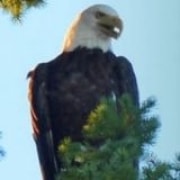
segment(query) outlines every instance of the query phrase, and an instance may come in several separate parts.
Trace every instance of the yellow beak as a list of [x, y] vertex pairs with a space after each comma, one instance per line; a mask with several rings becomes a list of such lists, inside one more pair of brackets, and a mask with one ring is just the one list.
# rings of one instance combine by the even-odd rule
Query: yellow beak
[[112, 37], [116, 39], [119, 37], [123, 29], [123, 24], [122, 20], [118, 17], [114, 16], [110, 16], [106, 15], [106, 16], [101, 17], [98, 22], [100, 29], [103, 33], [110, 37]]

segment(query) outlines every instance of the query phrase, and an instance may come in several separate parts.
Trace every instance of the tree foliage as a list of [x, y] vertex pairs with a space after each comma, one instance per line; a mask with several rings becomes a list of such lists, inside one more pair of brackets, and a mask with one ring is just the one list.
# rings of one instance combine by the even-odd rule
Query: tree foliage
[[[72, 142], [70, 138], [66, 138], [59, 147], [60, 155], [64, 166], [61, 172], [60, 176], [62, 180], [71, 179], [75, 179], [93, 180], [100, 179], [98, 180], [119, 179], [119, 174], [121, 174], [122, 180], [125, 176], [125, 179], [130, 180], [136, 179], [138, 173], [137, 172], [138, 168], [134, 167], [142, 150], [137, 144], [139, 144], [135, 136], [137, 135], [133, 128], [136, 123], [135, 120], [136, 116], [140, 116], [136, 108], [132, 109], [133, 114], [127, 114], [128, 110], [131, 106], [126, 98], [122, 103], [121, 106], [127, 106], [122, 109], [121, 113], [117, 110], [115, 101], [111, 99], [103, 99], [101, 103], [95, 110], [91, 112], [87, 121], [82, 130], [85, 138], [85, 142]], [[122, 119], [125, 115], [127, 117]]]
[[[128, 95], [124, 95], [121, 100], [117, 102], [112, 99], [103, 99], [94, 111], [91, 112], [87, 121], [82, 130], [84, 137], [84, 142], [73, 142], [70, 137], [66, 137], [59, 146], [59, 155], [63, 165], [56, 180], [111, 180], [109, 179], [117, 180], [121, 179], [132, 180], [142, 179], [143, 180], [175, 180], [180, 177], [180, 156], [177, 157], [176, 163], [168, 163], [153, 159], [147, 161], [143, 167], [139, 168], [140, 157], [145, 156], [147, 147], [155, 142], [156, 133], [160, 125], [158, 118], [151, 113], [152, 109], [155, 105], [155, 99], [150, 98], [143, 103], [140, 108], [135, 107]], [[119, 106], [116, 106], [118, 102]]]
[[[5, 153], [2, 147], [0, 145], [0, 160], [5, 154]], [[1, 138], [2, 132], [0, 130], [0, 140]]]
[[26, 10], [32, 7], [38, 7], [44, 3], [44, 0], [0, 0], [0, 7], [7, 12], [11, 14], [13, 18], [19, 19], [21, 16], [25, 11]]
[[155, 157], [147, 161], [145, 165], [142, 169], [141, 179], [144, 180], [179, 180], [180, 178], [180, 154], [177, 154], [175, 160], [172, 162], [165, 162], [161, 161], [156, 158]]

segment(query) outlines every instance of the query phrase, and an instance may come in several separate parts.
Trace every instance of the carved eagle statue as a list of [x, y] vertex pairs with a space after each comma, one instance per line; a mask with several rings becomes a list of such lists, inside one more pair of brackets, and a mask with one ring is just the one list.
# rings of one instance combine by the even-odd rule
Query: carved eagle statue
[[99, 104], [102, 97], [114, 96], [119, 99], [125, 93], [130, 95], [135, 105], [139, 106], [139, 101], [137, 84], [135, 74], [131, 64], [124, 56], [116, 56], [113, 52], [111, 46], [112, 39], [118, 39], [123, 29], [123, 24], [117, 12], [112, 8], [106, 5], [98, 4], [90, 7], [81, 12], [75, 19], [68, 30], [64, 40], [62, 52], [54, 59], [48, 62], [37, 65], [35, 69], [29, 73], [28, 77], [30, 78], [29, 85], [29, 99], [31, 107], [31, 111], [33, 134], [36, 144], [40, 164], [44, 180], [55, 180], [55, 175], [62, 167], [61, 161], [58, 157], [58, 146], [65, 137], [69, 137], [74, 141], [83, 141], [83, 135], [81, 130], [87, 119], [91, 111]]

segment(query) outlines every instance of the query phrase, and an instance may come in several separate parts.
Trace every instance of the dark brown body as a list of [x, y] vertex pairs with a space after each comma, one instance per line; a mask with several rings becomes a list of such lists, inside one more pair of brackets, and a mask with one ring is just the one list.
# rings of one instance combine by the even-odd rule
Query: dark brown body
[[75, 141], [83, 140], [83, 136], [81, 132], [81, 128], [86, 122], [87, 118], [90, 113], [97, 105], [104, 96], [115, 96], [120, 97], [125, 93], [129, 93], [131, 96], [135, 105], [139, 106], [138, 90], [135, 75], [131, 65], [125, 57], [117, 57], [111, 52], [104, 53], [98, 49], [89, 50], [84, 48], [79, 48], [72, 52], [62, 54], [52, 61], [38, 65], [36, 69], [30, 74], [31, 78], [30, 85], [30, 98], [32, 110], [32, 119], [35, 139], [37, 146], [40, 162], [44, 176], [44, 180], [54, 180], [54, 174], [61, 168], [60, 162], [57, 158], [57, 147], [63, 138], [69, 136]]

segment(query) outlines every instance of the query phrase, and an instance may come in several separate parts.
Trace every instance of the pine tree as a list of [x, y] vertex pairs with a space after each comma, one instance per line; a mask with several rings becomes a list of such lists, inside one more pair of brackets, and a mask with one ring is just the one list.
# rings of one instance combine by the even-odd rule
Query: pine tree
[[32, 7], [38, 7], [44, 3], [44, 0], [0, 0], [0, 8], [1, 8], [7, 12], [9, 12], [12, 16], [12, 17], [16, 19], [20, 19], [20, 18], [24, 12], [28, 9]]
[[[135, 180], [139, 179], [144, 180], [176, 180], [180, 179], [180, 156], [177, 156], [176, 162], [170, 163], [162, 162], [154, 158], [148, 159], [143, 167], [139, 168], [140, 159], [147, 154], [147, 146], [152, 145], [155, 141], [156, 134], [160, 124], [157, 117], [151, 114], [152, 109], [155, 105], [155, 99], [150, 98], [143, 103], [140, 108], [134, 107], [129, 95], [124, 95], [117, 103], [112, 99], [103, 99], [94, 111], [91, 112], [87, 121], [82, 130], [84, 137], [85, 137], [83, 142], [73, 142], [70, 137], [66, 137], [59, 146], [59, 155], [62, 161], [63, 167], [57, 176], [57, 180], [125, 180]], [[120, 105], [120, 109], [115, 108], [118, 102]]]
[[149, 161], [146, 164], [143, 168], [142, 171], [142, 175], [141, 179], [144, 180], [180, 180], [180, 155], [177, 155], [175, 161], [170, 163], [171, 162], [163, 162], [157, 159], [156, 158]]
[[[2, 147], [0, 145], [0, 160], [5, 154], [5, 153]], [[0, 130], [0, 140], [1, 138], [2, 132]]]

